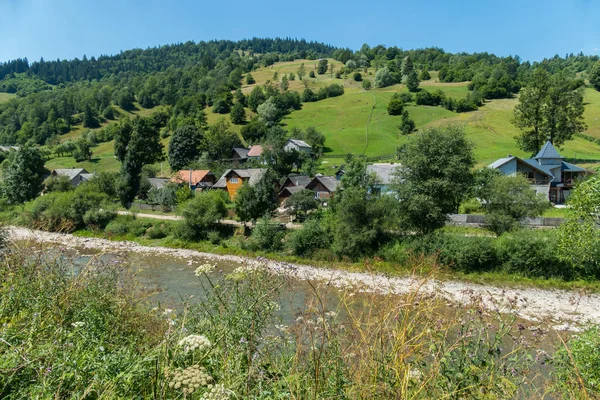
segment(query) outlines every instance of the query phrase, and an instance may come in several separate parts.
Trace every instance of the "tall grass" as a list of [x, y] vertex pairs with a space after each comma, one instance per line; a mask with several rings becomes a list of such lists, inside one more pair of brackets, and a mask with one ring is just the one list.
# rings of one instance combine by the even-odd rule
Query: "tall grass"
[[[260, 262], [243, 265], [230, 274], [217, 273], [211, 265], [201, 265], [195, 272], [202, 295], [185, 297], [173, 309], [147, 306], [150, 293], [138, 284], [126, 265], [94, 259], [84, 267], [76, 267], [59, 252], [32, 253], [26, 248], [4, 253], [0, 261], [0, 397], [10, 399], [33, 398], [57, 398], [316, 399], [539, 398], [552, 391], [555, 398], [569, 392], [584, 395], [598, 388], [580, 384], [582, 374], [564, 356], [560, 369], [562, 386], [555, 384], [549, 362], [553, 357], [539, 349], [545, 333], [524, 327], [518, 319], [515, 298], [490, 309], [483, 306], [483, 299], [466, 292], [464, 307], [450, 307], [440, 294], [425, 294], [417, 284], [408, 295], [400, 296], [365, 292], [360, 285], [341, 291], [323, 282], [312, 282], [301, 306], [294, 309], [293, 316], [279, 312], [296, 282], [266, 269]], [[431, 259], [419, 258], [410, 261], [416, 270], [437, 270]], [[587, 354], [585, 347], [577, 346], [567, 354]]]

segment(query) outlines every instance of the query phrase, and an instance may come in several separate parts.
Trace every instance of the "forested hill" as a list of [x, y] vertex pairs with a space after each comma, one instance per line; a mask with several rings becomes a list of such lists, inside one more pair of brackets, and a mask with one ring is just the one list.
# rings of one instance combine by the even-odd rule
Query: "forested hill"
[[[538, 63], [522, 62], [517, 56], [499, 57], [489, 53], [448, 53], [438, 48], [408, 50], [392, 47], [363, 45], [358, 52], [321, 43], [288, 38], [263, 39], [255, 38], [237, 41], [190, 42], [145, 49], [128, 50], [116, 55], [67, 60], [29, 62], [24, 58], [0, 64], [0, 91], [17, 95], [5, 97], [0, 104], [0, 145], [34, 143], [41, 145], [63, 141], [62, 136], [81, 124], [85, 128], [97, 128], [118, 119], [123, 110], [148, 109], [163, 106], [161, 120], [168, 121], [167, 131], [173, 132], [180, 126], [195, 125], [204, 130], [207, 124], [205, 110], [211, 106], [213, 113], [228, 114], [236, 103], [248, 107], [255, 114], [259, 105], [271, 98], [276, 121], [293, 110], [303, 108], [300, 103], [328, 97], [327, 90], [314, 82], [313, 89], [325, 91], [312, 97], [309, 78], [298, 77], [310, 90], [302, 95], [296, 90], [287, 90], [291, 76], [280, 84], [275, 76], [263, 81], [264, 86], [247, 99], [241, 89], [244, 82], [248, 88], [255, 83], [252, 74], [277, 62], [323, 59], [325, 69], [317, 74], [339, 78], [374, 73], [374, 86], [381, 88], [404, 82], [409, 69], [411, 81], [430, 79], [428, 71], [436, 71], [436, 78], [441, 83], [468, 82], [469, 95], [457, 106], [452, 101], [446, 105], [448, 109], [472, 110], [485, 99], [511, 98], [515, 95], [538, 65], [552, 73], [563, 72], [573, 75], [590, 72], [599, 57], [569, 54], [564, 57], [556, 56]], [[327, 68], [326, 59], [339, 61], [337, 68], [332, 62]], [[338, 94], [340, 85], [327, 89]]]
[[[29, 64], [28, 59], [18, 59], [0, 64], [0, 80], [12, 73], [30, 72], [50, 84], [56, 84], [84, 80], [99, 80], [107, 76], [124, 72], [141, 73], [149, 73], [162, 71], [170, 67], [179, 68], [194, 65], [200, 65], [209, 70], [213, 68], [219, 60], [227, 58], [232, 52], [239, 50], [262, 54], [273, 53], [286, 54], [294, 58], [308, 58], [331, 57], [336, 47], [320, 43], [288, 38], [284, 39], [279, 38], [271, 39], [254, 38], [237, 41], [222, 40], [196, 43], [192, 42], [142, 49], [136, 49], [124, 51], [119, 54], [110, 56], [104, 56], [70, 60], [46, 61], [42, 60]], [[279, 60], [273, 58], [272, 63]]]

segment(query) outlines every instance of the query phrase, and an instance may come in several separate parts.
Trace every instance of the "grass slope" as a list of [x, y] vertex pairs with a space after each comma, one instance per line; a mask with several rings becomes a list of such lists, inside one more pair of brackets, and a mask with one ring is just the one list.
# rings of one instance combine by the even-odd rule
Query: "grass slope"
[[7, 101], [11, 99], [17, 97], [15, 96], [17, 95], [8, 93], [0, 92], [0, 103], [6, 102]]
[[[297, 60], [292, 62], [283, 62], [251, 72], [257, 83], [243, 86], [243, 91], [248, 94], [256, 85], [264, 85], [277, 72], [279, 82], [284, 74], [296, 73], [303, 62], [307, 72], [304, 83], [297, 78], [289, 83], [289, 90], [302, 92], [306, 85], [314, 90], [335, 83], [344, 85], [345, 95], [316, 102], [303, 104], [302, 110], [292, 112], [282, 122], [289, 128], [314, 126], [326, 136], [326, 150], [323, 160], [324, 166], [340, 164], [343, 156], [348, 153], [363, 154], [369, 156], [392, 156], [397, 147], [409, 139], [399, 134], [400, 117], [387, 115], [387, 104], [394, 93], [408, 92], [404, 84], [363, 92], [360, 82], [355, 82], [350, 76], [340, 79], [328, 73], [310, 79], [307, 74], [312, 70], [316, 71], [317, 60]], [[410, 105], [406, 108], [419, 129], [430, 126], [443, 126], [449, 124], [463, 124], [467, 134], [475, 145], [475, 156], [481, 166], [510, 154], [526, 157], [530, 156], [518, 149], [514, 139], [520, 132], [511, 122], [514, 107], [517, 103], [517, 99], [491, 100], [477, 111], [459, 114], [441, 108]], [[66, 167], [82, 167], [94, 171], [117, 170], [118, 164], [113, 153], [113, 142], [103, 144], [93, 149], [93, 161], [76, 163], [71, 156], [50, 160], [47, 164], [49, 168]], [[561, 150], [562, 155], [585, 166], [596, 166], [600, 161], [600, 146], [579, 137], [565, 144]], [[600, 138], [600, 92], [586, 88], [585, 99], [585, 120], [588, 126], [586, 134]], [[438, 81], [437, 73], [433, 70], [431, 80], [421, 82], [420, 88], [431, 91], [442, 90], [448, 97], [463, 98], [468, 94], [467, 83], [442, 83]], [[131, 113], [115, 107], [120, 113], [132, 116], [149, 116], [153, 110], [139, 107]], [[208, 107], [206, 111], [208, 123], [213, 124], [222, 118], [230, 122], [229, 115], [214, 114]], [[83, 127], [78, 128], [63, 136], [63, 140], [78, 138], [84, 131]], [[376, 72], [372, 67], [365, 71], [360, 71], [364, 78], [373, 80]], [[329, 59], [337, 71], [343, 66], [340, 62]], [[240, 135], [241, 126], [232, 124], [231, 129]], [[1, 101], [14, 96], [0, 93]], [[246, 108], [247, 117], [254, 115]], [[169, 138], [162, 140], [166, 147]]]

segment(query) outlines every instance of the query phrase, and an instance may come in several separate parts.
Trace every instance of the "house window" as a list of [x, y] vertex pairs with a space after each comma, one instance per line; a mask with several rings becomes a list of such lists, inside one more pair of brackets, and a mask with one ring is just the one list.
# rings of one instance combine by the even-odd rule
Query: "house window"
[[230, 183], [234, 184], [238, 184], [239, 182], [239, 178], [235, 177], [231, 177], [233, 178], [230, 178]]

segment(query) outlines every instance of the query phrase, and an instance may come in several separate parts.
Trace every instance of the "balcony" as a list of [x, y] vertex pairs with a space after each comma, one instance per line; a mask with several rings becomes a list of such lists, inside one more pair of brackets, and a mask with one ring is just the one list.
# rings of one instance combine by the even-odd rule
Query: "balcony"
[[549, 178], [540, 179], [532, 178], [527, 178], [528, 182], [532, 185], [545, 185], [549, 184]]

